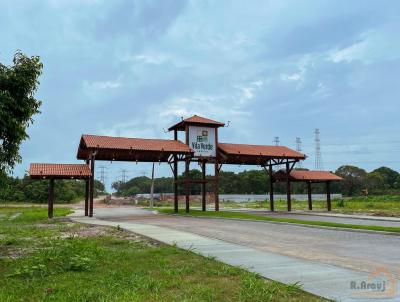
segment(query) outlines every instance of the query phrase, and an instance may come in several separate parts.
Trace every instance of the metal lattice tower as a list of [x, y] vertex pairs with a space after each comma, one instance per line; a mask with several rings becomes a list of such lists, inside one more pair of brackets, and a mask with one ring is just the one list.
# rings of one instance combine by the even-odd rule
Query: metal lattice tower
[[98, 178], [103, 185], [105, 186], [106, 173], [105, 168], [107, 167], [103, 166], [99, 166], [100, 171], [99, 172], [99, 176]]
[[314, 132], [315, 136], [315, 170], [319, 170], [319, 171], [323, 170], [322, 156], [321, 153], [320, 134], [320, 131], [317, 127]]
[[121, 181], [122, 183], [126, 183], [127, 178], [127, 174], [128, 170], [124, 169], [122, 169], [121, 171], [120, 169], [121, 177]]
[[[275, 146], [279, 146], [280, 144], [280, 140], [278, 136], [275, 136], [273, 139], [273, 143]], [[276, 165], [275, 169], [278, 170], [282, 169], [281, 168], [281, 165]]]
[[[295, 144], [296, 142], [296, 151], [301, 152], [302, 152], [302, 142], [300, 137], [296, 137]], [[303, 168], [302, 161], [299, 161], [297, 164], [298, 168]]]

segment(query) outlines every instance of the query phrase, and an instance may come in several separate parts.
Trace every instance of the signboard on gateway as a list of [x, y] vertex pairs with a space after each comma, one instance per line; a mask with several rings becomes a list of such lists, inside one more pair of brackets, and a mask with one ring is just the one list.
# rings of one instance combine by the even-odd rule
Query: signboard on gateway
[[189, 126], [189, 147], [195, 151], [194, 156], [197, 157], [216, 157], [216, 147], [215, 134], [216, 128], [205, 127]]

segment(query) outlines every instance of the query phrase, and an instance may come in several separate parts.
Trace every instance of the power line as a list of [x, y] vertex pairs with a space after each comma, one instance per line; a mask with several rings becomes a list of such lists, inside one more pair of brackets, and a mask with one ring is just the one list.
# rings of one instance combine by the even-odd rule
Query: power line
[[314, 132], [315, 136], [315, 170], [319, 170], [319, 171], [323, 170], [322, 156], [321, 154], [320, 135], [320, 131], [317, 127]]

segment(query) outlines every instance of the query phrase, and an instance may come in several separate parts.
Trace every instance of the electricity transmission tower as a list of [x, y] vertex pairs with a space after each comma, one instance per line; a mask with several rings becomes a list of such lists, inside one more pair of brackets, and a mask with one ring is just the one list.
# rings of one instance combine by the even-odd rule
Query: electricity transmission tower
[[[280, 140], [278, 136], [275, 136], [273, 139], [273, 143], [275, 146], [279, 146], [280, 144]], [[276, 170], [280, 170], [281, 169], [281, 165], [276, 165]]]
[[103, 166], [99, 166], [98, 168], [100, 169], [98, 173], [98, 178], [103, 185], [105, 185], [106, 173], [105, 168], [107, 167]]
[[315, 136], [315, 170], [319, 170], [319, 171], [323, 170], [322, 156], [321, 153], [320, 134], [320, 131], [317, 127], [314, 132]]
[[126, 183], [128, 170], [124, 169], [121, 169], [120, 171], [121, 175], [121, 181], [122, 183]]
[[[300, 137], [296, 137], [295, 144], [296, 142], [296, 151], [301, 152], [302, 152], [302, 142]], [[297, 164], [298, 168], [303, 168], [302, 161], [299, 161]]]

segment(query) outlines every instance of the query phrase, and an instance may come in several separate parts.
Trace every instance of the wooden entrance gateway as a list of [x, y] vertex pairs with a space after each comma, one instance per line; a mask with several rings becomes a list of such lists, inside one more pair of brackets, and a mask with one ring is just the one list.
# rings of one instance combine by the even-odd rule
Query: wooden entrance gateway
[[[201, 189], [202, 210], [206, 212], [206, 184], [210, 182], [213, 184], [215, 211], [219, 211], [219, 173], [223, 165], [233, 164], [238, 165], [254, 165], [261, 166], [269, 174], [270, 210], [274, 212], [273, 175], [273, 167], [279, 165], [285, 165], [285, 174], [290, 175], [296, 163], [307, 158], [304, 154], [283, 146], [274, 146], [220, 143], [218, 139], [218, 128], [225, 126], [223, 123], [195, 115], [187, 119], [183, 119], [178, 123], [167, 129], [174, 132], [173, 140], [116, 137], [92, 135], [82, 135], [77, 152], [77, 159], [86, 161], [86, 168], [90, 170], [89, 193], [89, 211], [84, 214], [93, 217], [93, 192], [95, 160], [168, 163], [173, 173], [174, 179], [174, 210], [178, 213], [178, 184], [183, 182], [185, 194], [185, 209], [188, 213], [190, 209], [190, 183], [201, 183]], [[202, 178], [194, 180], [189, 178], [190, 164], [195, 161], [201, 166]], [[285, 178], [287, 185], [287, 210], [291, 212], [291, 192], [290, 188], [293, 178], [288, 176]], [[178, 180], [178, 162], [185, 162], [185, 168], [183, 180]], [[206, 178], [206, 164], [212, 164], [214, 168], [214, 177]], [[178, 139], [178, 132], [184, 132], [184, 143]]]

